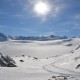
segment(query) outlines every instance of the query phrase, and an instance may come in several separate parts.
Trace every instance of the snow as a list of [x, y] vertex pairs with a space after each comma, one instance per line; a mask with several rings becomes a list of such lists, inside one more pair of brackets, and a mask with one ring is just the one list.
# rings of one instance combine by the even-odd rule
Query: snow
[[[47, 79], [56, 80], [51, 77], [53, 76], [70, 76], [66, 78], [68, 78], [68, 80], [76, 80], [76, 79], [80, 80], [80, 68], [76, 69], [76, 67], [79, 63], [80, 65], [80, 52], [79, 54], [80, 50], [79, 44], [80, 42], [80, 38], [72, 38], [74, 39], [59, 40], [43, 41], [19, 41], [13, 40], [2, 42], [0, 42], [0, 48], [1, 54], [2, 52], [5, 56], [6, 54], [10, 56], [15, 60], [17, 67], [0, 67], [0, 80], [49, 80]], [[39, 58], [37, 59], [33, 58], [35, 57]], [[23, 62], [19, 61], [22, 60], [23, 60]], [[58, 78], [57, 80], [59, 80]], [[69, 45], [70, 44], [72, 45]], [[22, 56], [23, 55], [25, 56]]]
[[[78, 42], [77, 44], [78, 39], [77, 42], [75, 39], [75, 42], [76, 43], [71, 43], [74, 42], [74, 41], [70, 41], [66, 40], [67, 41], [63, 40], [54, 40], [52, 41], [25, 41], [25, 43], [22, 41], [8, 41], [1, 43], [0, 44], [1, 44], [0, 49], [0, 51], [4, 54], [8, 54], [10, 56], [18, 56], [25, 55], [35, 57], [41, 58], [45, 58], [53, 56], [67, 54], [68, 53], [77, 46]], [[68, 46], [64, 45], [68, 42], [73, 44], [73, 46]]]

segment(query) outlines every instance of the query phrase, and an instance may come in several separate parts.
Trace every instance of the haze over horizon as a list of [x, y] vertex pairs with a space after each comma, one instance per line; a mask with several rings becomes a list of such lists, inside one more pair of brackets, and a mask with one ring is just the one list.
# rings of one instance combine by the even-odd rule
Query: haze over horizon
[[7, 35], [20, 36], [20, 35], [23, 36], [36, 36], [45, 35], [49, 35], [54, 34], [52, 35], [66, 36], [71, 37], [75, 36], [76, 37], [80, 37], [80, 0], [0, 0], [0, 32], [1, 32]]

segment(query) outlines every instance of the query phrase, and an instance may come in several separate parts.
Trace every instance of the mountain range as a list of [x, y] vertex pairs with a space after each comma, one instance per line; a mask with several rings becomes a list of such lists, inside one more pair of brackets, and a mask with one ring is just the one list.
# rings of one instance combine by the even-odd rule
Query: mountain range
[[69, 37], [65, 36], [61, 36], [63, 37], [59, 36], [52, 35], [46, 36], [40, 36], [42, 37], [36, 36], [26, 36], [28, 37], [24, 36], [8, 36], [3, 33], [0, 32], [0, 41], [6, 41], [10, 39], [15, 40], [37, 40], [41, 41], [52, 40], [63, 39], [67, 39]]

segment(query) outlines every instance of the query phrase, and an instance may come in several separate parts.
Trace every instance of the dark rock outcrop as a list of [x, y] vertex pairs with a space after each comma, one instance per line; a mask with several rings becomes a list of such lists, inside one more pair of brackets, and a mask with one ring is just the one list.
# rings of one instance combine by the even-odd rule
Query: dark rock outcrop
[[79, 63], [76, 67], [76, 69], [80, 68], [80, 64]]
[[17, 67], [15, 62], [12, 58], [8, 56], [3, 56], [0, 52], [0, 66], [3, 67]]

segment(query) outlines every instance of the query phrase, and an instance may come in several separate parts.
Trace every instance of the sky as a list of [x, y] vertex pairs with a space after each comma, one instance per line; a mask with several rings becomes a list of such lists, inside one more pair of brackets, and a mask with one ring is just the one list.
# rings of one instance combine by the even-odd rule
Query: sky
[[72, 37], [77, 36], [75, 37], [80, 37], [80, 0], [0, 0], [0, 32], [2, 32], [6, 34], [6, 35], [19, 36], [34, 36], [49, 35], [66, 36]]

